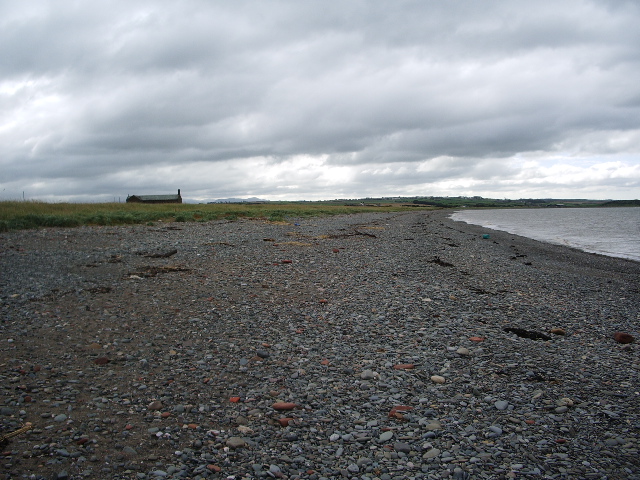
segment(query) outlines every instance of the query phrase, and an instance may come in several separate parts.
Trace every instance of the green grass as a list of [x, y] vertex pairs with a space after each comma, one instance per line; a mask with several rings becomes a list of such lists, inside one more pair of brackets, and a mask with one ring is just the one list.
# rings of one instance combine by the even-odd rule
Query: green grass
[[52, 227], [76, 227], [84, 225], [116, 225], [139, 224], [153, 225], [157, 222], [203, 222], [222, 219], [235, 220], [242, 218], [250, 218], [274, 221], [285, 221], [289, 219], [303, 219], [308, 217], [369, 212], [403, 211], [407, 208], [397, 204], [390, 204], [378, 206], [358, 206], [332, 205], [321, 202], [273, 202], [262, 204], [163, 204], [111, 203], [50, 203], [35, 201], [0, 201], [0, 231], [4, 231]]

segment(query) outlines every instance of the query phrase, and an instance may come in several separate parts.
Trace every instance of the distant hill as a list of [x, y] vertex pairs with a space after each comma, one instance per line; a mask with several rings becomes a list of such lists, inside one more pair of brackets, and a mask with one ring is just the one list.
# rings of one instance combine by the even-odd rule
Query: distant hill
[[600, 205], [603, 207], [640, 207], [640, 200], [612, 200], [614, 201], [609, 201]]
[[207, 203], [260, 203], [269, 202], [269, 200], [261, 199], [256, 197], [244, 198], [235, 198], [231, 197], [233, 198], [228, 198], [218, 199], [212, 202]]

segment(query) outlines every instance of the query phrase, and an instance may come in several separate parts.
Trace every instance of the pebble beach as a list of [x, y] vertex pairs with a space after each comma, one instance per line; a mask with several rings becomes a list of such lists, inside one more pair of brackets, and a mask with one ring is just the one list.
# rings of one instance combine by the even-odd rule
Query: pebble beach
[[364, 479], [640, 479], [640, 262], [601, 256], [449, 220], [450, 211], [415, 210], [404, 213], [371, 213], [271, 222], [259, 219], [7, 232], [0, 234], [0, 436], [31, 426], [1, 443], [0, 479]]

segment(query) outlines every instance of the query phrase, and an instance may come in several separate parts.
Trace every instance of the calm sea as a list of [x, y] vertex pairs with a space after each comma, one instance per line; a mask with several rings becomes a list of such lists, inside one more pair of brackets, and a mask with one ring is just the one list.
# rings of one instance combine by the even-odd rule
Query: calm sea
[[500, 230], [546, 242], [564, 245], [580, 249], [584, 251], [640, 261], [640, 207], [622, 207], [620, 208], [560, 208], [461, 210], [451, 215], [452, 219], [493, 229]]

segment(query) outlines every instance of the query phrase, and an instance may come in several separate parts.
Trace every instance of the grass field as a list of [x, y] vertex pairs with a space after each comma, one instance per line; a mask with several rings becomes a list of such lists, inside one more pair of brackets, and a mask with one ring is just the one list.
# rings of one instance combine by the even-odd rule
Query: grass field
[[292, 202], [255, 204], [161, 204], [117, 203], [50, 203], [35, 201], [0, 201], [0, 232], [4, 231], [50, 227], [75, 227], [85, 225], [103, 225], [152, 224], [157, 221], [174, 222], [206, 221], [223, 219], [234, 220], [241, 217], [267, 219], [273, 221], [282, 221], [288, 218], [295, 218], [377, 211], [399, 211], [411, 208], [400, 204], [389, 204], [372, 206], [352, 205], [333, 205], [322, 202]]

